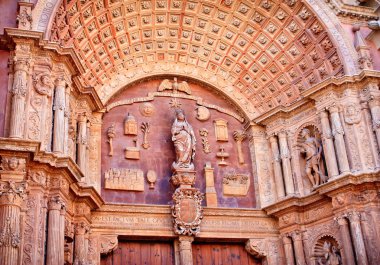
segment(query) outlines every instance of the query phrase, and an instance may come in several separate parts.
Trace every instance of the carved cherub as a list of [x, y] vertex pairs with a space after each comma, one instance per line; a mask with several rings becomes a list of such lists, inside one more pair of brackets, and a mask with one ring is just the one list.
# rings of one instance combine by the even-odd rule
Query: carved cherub
[[184, 81], [180, 83], [177, 82], [177, 78], [175, 76], [174, 81], [175, 82], [172, 82], [168, 79], [163, 80], [159, 86], [158, 91], [161, 92], [165, 90], [173, 90], [173, 93], [177, 93], [177, 91], [180, 91], [190, 95], [191, 93], [191, 91], [189, 85]]

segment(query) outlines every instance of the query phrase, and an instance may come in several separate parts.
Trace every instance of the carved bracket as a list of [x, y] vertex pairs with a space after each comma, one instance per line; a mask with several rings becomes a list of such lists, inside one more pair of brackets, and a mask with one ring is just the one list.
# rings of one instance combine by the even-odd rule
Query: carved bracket
[[266, 252], [262, 250], [257, 241], [253, 240], [254, 239], [249, 239], [246, 243], [245, 248], [247, 252], [256, 258], [263, 258], [267, 256], [267, 254]]
[[110, 253], [117, 248], [118, 244], [118, 240], [116, 235], [112, 235], [106, 236], [102, 235], [100, 238], [99, 245], [100, 253], [104, 255], [106, 255]]

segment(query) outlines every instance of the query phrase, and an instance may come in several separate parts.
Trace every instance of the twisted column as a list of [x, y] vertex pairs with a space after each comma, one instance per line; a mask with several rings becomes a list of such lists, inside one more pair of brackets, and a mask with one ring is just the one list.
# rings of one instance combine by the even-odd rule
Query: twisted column
[[271, 146], [272, 153], [273, 159], [273, 164], [275, 181], [276, 185], [277, 197], [280, 198], [286, 197], [285, 196], [284, 182], [283, 178], [279, 150], [278, 144], [276, 136], [272, 135], [269, 139]]
[[347, 220], [344, 215], [339, 217], [336, 217], [335, 220], [338, 224], [339, 226], [339, 230], [342, 241], [343, 249], [343, 264], [351, 265], [355, 265], [355, 261], [354, 254], [351, 242], [351, 238]]
[[64, 153], [65, 126], [65, 88], [66, 84], [64, 78], [57, 78], [56, 84], [54, 102], [53, 111], [54, 109], [54, 117], [53, 148], [53, 152], [60, 154]]
[[282, 163], [283, 174], [285, 183], [286, 195], [289, 195], [294, 194], [294, 186], [291, 167], [289, 150], [287, 140], [287, 136], [285, 131], [281, 131], [278, 135], [279, 140], [280, 148]]
[[59, 196], [55, 196], [49, 200], [48, 205], [48, 226], [47, 247], [46, 264], [48, 265], [63, 264], [64, 260], [64, 251], [60, 249], [64, 244], [64, 229], [62, 229], [61, 210], [66, 206], [62, 200]]
[[364, 243], [363, 234], [361, 229], [360, 220], [360, 214], [357, 212], [352, 212], [348, 214], [348, 216], [349, 220], [353, 238], [352, 237], [355, 248], [355, 251], [358, 265], [369, 265], [368, 260]]
[[339, 174], [335, 151], [329, 119], [328, 114], [326, 111], [320, 111], [320, 116], [322, 131], [323, 142], [324, 152], [326, 160], [326, 164], [329, 177], [330, 178], [332, 178], [338, 176]]
[[284, 235], [282, 237], [284, 248], [286, 263], [286, 265], [295, 265], [294, 260], [293, 248], [292, 243], [292, 239], [289, 237]]
[[25, 198], [27, 185], [25, 182], [4, 181], [0, 181], [0, 265], [19, 265], [19, 250], [21, 241], [20, 234], [20, 218], [21, 204]]
[[180, 236], [179, 239], [179, 243], [180, 261], [180, 265], [193, 265], [192, 245], [192, 243], [194, 240], [194, 238], [190, 236]]
[[306, 262], [304, 252], [302, 237], [302, 233], [300, 231], [296, 231], [290, 234], [293, 240], [294, 244], [294, 249], [296, 260], [297, 265], [299, 264], [302, 265], [306, 265]]
[[332, 133], [334, 137], [335, 141], [334, 141], [337, 154], [339, 169], [340, 169], [340, 173], [345, 173], [350, 171], [345, 144], [344, 137], [343, 138], [344, 132], [340, 119], [337, 106], [331, 106], [329, 109], [331, 118], [332, 128]]
[[23, 138], [23, 133], [25, 121], [25, 107], [27, 91], [28, 90], [27, 86], [27, 82], [29, 67], [29, 61], [21, 59], [16, 61], [14, 67], [14, 76], [13, 85], [11, 91], [11, 104], [10, 123], [9, 138]]

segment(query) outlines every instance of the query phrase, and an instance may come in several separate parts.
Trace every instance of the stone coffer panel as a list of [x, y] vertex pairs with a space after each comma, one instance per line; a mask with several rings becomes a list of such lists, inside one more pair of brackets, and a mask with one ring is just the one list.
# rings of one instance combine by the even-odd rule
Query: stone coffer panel
[[[196, 145], [195, 167], [197, 177], [195, 186], [206, 193], [205, 166], [208, 161], [213, 169], [217, 201], [219, 207], [234, 207], [251, 208], [256, 206], [254, 190], [254, 179], [248, 141], [248, 136], [243, 140], [241, 146], [241, 156], [239, 161], [237, 142], [234, 137], [234, 131], [243, 130], [244, 122], [237, 117], [244, 117], [221, 95], [214, 94], [211, 89], [187, 81], [191, 91], [190, 95], [183, 92], [177, 91], [178, 98], [173, 97], [173, 90], [157, 91], [164, 78], [134, 84], [112, 99], [107, 105], [109, 111], [104, 114], [102, 129], [102, 195], [106, 202], [119, 203], [154, 204], [170, 204], [172, 195], [175, 189], [169, 181], [172, 173], [171, 166], [175, 158], [175, 152], [171, 136], [171, 127], [175, 117], [175, 109], [173, 105], [177, 105], [185, 111], [186, 119], [192, 126], [197, 140]], [[111, 169], [131, 169], [143, 171], [144, 184], [130, 190], [122, 190], [105, 188], [105, 174]], [[228, 141], [216, 141], [215, 120], [227, 121]], [[135, 120], [137, 127], [137, 134], [126, 135], [124, 127], [129, 112], [129, 120]], [[140, 159], [126, 159], [125, 154], [126, 147], [137, 147]], [[205, 153], [200, 134], [200, 129], [206, 129], [208, 133], [209, 153]], [[140, 127], [144, 121], [149, 123], [149, 132], [146, 139], [149, 145], [148, 149], [143, 148], [144, 134]], [[150, 188], [147, 178], [148, 171], [154, 171], [157, 176], [154, 188]], [[207, 106], [210, 116], [206, 121], [207, 114], [201, 113], [201, 118], [197, 118], [199, 103]], [[218, 165], [222, 158], [217, 156], [222, 146], [229, 157], [225, 157], [226, 166]], [[142, 109], [142, 105], [147, 102], [151, 103], [153, 112], [147, 115]], [[112, 137], [113, 155], [109, 156], [110, 148], [109, 137], [110, 127], [114, 124]], [[232, 184], [224, 185], [222, 180], [228, 176], [237, 176], [238, 180], [232, 180]], [[138, 99], [132, 104], [125, 104], [114, 107], [118, 102], [131, 100]], [[248, 175], [248, 181], [238, 178]], [[180, 78], [177, 83], [181, 84], [184, 80]], [[170, 82], [174, 82], [172, 78], [168, 78]], [[132, 174], [134, 178], [139, 174]], [[141, 178], [137, 180], [141, 185]]]

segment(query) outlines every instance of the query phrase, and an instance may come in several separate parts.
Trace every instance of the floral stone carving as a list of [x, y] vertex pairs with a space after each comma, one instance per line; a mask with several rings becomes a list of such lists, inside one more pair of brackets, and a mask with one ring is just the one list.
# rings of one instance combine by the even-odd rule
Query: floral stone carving
[[201, 205], [204, 195], [197, 189], [192, 188], [186, 189], [182, 188], [178, 188], [173, 195], [174, 206], [172, 206], [172, 212], [174, 227], [174, 232], [179, 235], [195, 236], [199, 234], [201, 221], [203, 217], [203, 210]]
[[250, 184], [250, 179], [249, 175], [232, 172], [233, 173], [226, 174], [223, 178], [223, 193], [224, 195], [237, 196], [245, 196], [247, 195]]
[[123, 168], [119, 169], [113, 168], [105, 172], [105, 188], [108, 189], [126, 190], [139, 191], [144, 191], [144, 174], [142, 170], [136, 169], [129, 169]]

